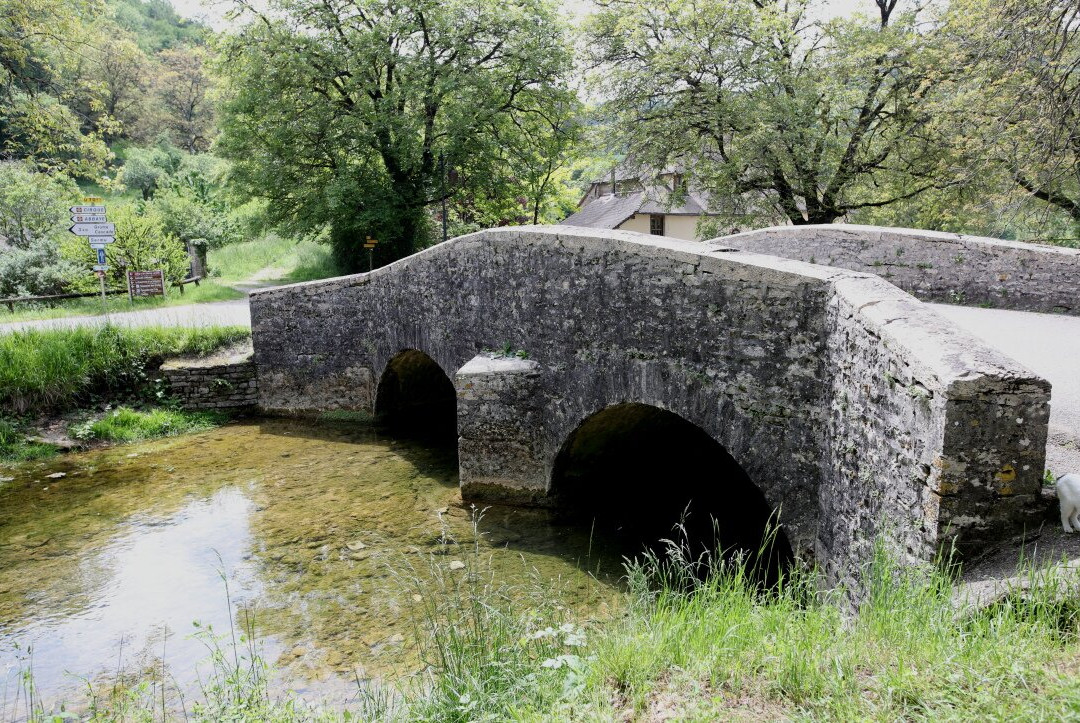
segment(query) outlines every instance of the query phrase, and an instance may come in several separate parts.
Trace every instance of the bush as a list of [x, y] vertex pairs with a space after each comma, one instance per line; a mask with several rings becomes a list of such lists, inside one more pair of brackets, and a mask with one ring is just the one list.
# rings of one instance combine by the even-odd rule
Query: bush
[[69, 279], [78, 273], [76, 266], [63, 258], [58, 242], [67, 232], [68, 208], [77, 198], [76, 187], [68, 178], [34, 171], [32, 167], [22, 163], [0, 162], [0, 249], [7, 245], [0, 257], [0, 296], [41, 295], [61, 292]]
[[205, 354], [249, 337], [250, 331], [241, 327], [207, 327], [203, 328], [159, 327], [122, 328], [103, 326], [90, 328], [37, 330], [22, 331], [0, 336], [0, 409], [19, 414], [29, 411], [61, 410], [86, 401], [95, 395], [121, 396], [150, 393], [147, 369], [165, 357], [186, 354]]

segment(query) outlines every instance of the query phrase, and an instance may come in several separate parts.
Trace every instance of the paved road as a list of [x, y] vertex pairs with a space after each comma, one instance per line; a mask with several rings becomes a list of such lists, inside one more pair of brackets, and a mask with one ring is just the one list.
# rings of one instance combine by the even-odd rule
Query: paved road
[[[155, 325], [196, 327], [219, 325], [235, 325], [250, 326], [249, 301], [245, 298], [238, 300], [187, 305], [109, 314], [109, 318], [113, 323], [125, 326], [142, 326]], [[101, 324], [105, 319], [104, 315], [92, 316], [81, 316], [0, 324], [0, 334], [30, 328], [68, 328]]]
[[1080, 317], [1001, 310], [939, 305], [934, 304], [935, 310], [1050, 381], [1052, 385], [1051, 428], [1080, 439]]

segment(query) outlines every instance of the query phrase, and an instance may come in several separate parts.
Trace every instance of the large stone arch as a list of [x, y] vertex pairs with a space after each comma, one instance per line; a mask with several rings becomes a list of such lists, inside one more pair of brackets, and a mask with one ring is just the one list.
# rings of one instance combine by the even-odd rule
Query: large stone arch
[[460, 471], [463, 494], [543, 503], [548, 495], [553, 463], [566, 436], [591, 413], [618, 402], [637, 402], [667, 409], [703, 429], [732, 455], [783, 514], [792, 544], [843, 578], [869, 559], [880, 535], [903, 560], [926, 560], [955, 538], [963, 552], [1020, 529], [1038, 506], [1049, 394], [1046, 382], [945, 321], [913, 298], [871, 275], [694, 243], [630, 233], [558, 227], [528, 227], [489, 230], [446, 242], [373, 272], [259, 291], [250, 298], [261, 408], [273, 412], [372, 408], [378, 377], [391, 358], [404, 348], [422, 351], [453, 376], [457, 394]]
[[376, 387], [373, 409], [376, 421], [397, 433], [434, 439], [456, 439], [456, 393], [450, 377], [439, 364], [426, 353], [412, 348], [399, 351], [388, 360], [384, 366]]
[[[623, 554], [634, 555], [643, 543], [661, 551], [669, 539], [687, 548], [692, 558], [718, 550], [727, 555], [738, 553], [756, 561], [760, 556], [784, 565], [791, 553], [785, 529], [776, 527], [778, 506], [770, 503], [761, 488], [711, 434], [678, 414], [653, 405], [627, 402], [604, 407], [585, 418], [563, 441], [552, 467], [550, 495], [562, 513], [581, 517], [624, 542]], [[791, 516], [798, 521], [799, 509]]]

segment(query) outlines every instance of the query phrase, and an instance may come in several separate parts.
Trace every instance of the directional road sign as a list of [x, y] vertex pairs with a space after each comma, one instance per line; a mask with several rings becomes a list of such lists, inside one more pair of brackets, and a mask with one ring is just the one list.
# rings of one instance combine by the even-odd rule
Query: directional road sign
[[111, 223], [78, 223], [68, 228], [73, 234], [81, 236], [115, 236], [115, 224]]
[[98, 244], [96, 243], [107, 244], [115, 242], [115, 237], [111, 236], [89, 236], [88, 241], [92, 244]]
[[69, 208], [70, 214], [105, 214], [106, 210], [105, 206], [97, 205], [85, 205], [81, 206], [73, 206]]
[[95, 264], [92, 269], [96, 272], [105, 272], [109, 267], [105, 264]]
[[74, 214], [70, 216], [73, 223], [103, 223], [107, 221], [107, 218], [105, 214]]
[[95, 250], [103, 250], [107, 248], [107, 244], [102, 243], [98, 242], [91, 242], [90, 247]]

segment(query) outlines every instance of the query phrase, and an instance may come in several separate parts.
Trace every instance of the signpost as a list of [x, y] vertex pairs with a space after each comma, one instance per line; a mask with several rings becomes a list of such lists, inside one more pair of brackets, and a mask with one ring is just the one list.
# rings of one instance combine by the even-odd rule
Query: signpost
[[87, 197], [82, 200], [87, 205], [73, 206], [69, 208], [73, 224], [69, 230], [75, 235], [89, 238], [91, 248], [95, 253], [97, 263], [92, 266], [99, 279], [103, 308], [103, 312], [108, 316], [106, 296], [106, 272], [108, 268], [106, 252], [106, 245], [115, 241], [115, 225], [107, 222], [105, 205], [100, 205], [103, 199], [99, 197]]
[[129, 295], [132, 299], [137, 296], [165, 296], [166, 290], [164, 271], [159, 269], [150, 271], [128, 271], [127, 276]]
[[90, 222], [88, 223], [76, 223], [68, 229], [77, 236], [115, 236], [115, 225], [111, 223], [97, 222]]
[[367, 236], [364, 244], [364, 248], [368, 249], [369, 253], [369, 272], [373, 270], [373, 250], [377, 244], [379, 240], [373, 239], [369, 236]]

